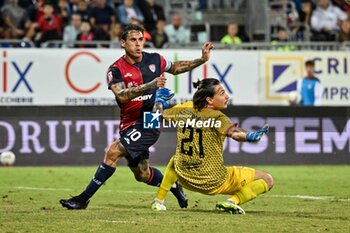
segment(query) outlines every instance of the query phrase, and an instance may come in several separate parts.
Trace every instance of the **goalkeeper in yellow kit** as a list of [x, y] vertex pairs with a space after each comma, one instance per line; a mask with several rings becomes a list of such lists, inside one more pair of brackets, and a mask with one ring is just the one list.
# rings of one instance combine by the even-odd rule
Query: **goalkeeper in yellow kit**
[[[186, 189], [210, 195], [222, 194], [231, 195], [231, 197], [225, 201], [216, 204], [217, 209], [229, 212], [235, 214], [245, 214], [245, 211], [239, 206], [270, 190], [273, 185], [273, 179], [271, 175], [265, 172], [251, 168], [234, 166], [226, 167], [223, 160], [223, 144], [225, 137], [229, 137], [237, 141], [246, 141], [254, 143], [258, 142], [261, 138], [268, 130], [267, 125], [257, 131], [252, 132], [248, 132], [231, 122], [229, 118], [219, 110], [227, 108], [229, 97], [220, 81], [216, 79], [208, 78], [193, 84], [197, 90], [193, 97], [193, 102], [189, 102], [177, 105], [169, 109], [163, 111], [163, 118], [167, 121], [171, 121], [177, 123], [177, 137], [178, 143], [176, 149], [176, 153], [171, 159], [167, 166], [164, 177], [156, 197], [152, 203], [152, 209], [158, 211], [167, 209], [164, 204], [165, 196], [177, 179]], [[160, 105], [166, 105], [165, 99], [158, 99]]]

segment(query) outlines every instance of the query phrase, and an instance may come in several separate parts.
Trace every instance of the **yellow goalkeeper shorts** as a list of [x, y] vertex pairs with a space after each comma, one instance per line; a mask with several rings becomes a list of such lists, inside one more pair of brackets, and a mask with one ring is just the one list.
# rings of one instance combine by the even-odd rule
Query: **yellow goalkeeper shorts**
[[236, 192], [240, 190], [244, 185], [253, 181], [254, 181], [255, 173], [255, 169], [247, 167], [232, 166], [227, 168], [228, 175], [226, 181], [217, 189], [207, 194], [211, 195], [222, 194], [232, 195]]

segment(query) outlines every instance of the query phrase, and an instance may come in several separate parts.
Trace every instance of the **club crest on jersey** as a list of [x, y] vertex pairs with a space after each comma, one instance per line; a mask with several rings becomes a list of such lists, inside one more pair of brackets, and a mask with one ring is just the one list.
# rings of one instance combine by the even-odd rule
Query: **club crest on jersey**
[[149, 65], [150, 72], [151, 71], [154, 73], [156, 69], [156, 68], [155, 64], [153, 64]]

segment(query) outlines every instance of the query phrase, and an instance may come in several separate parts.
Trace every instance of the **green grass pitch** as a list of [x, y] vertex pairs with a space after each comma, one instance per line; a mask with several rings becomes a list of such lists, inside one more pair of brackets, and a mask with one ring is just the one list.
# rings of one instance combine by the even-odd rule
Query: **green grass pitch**
[[243, 216], [218, 212], [214, 208], [216, 201], [225, 200], [227, 196], [207, 196], [187, 191], [189, 202], [189, 209], [179, 209], [175, 198], [169, 193], [166, 203], [168, 210], [164, 212], [151, 212], [150, 203], [155, 195], [156, 189], [134, 181], [133, 175], [127, 167], [119, 167], [116, 172], [92, 199], [89, 207], [85, 210], [68, 211], [60, 206], [59, 199], [80, 193], [92, 177], [96, 167], [22, 167], [0, 168], [0, 232], [134, 232], [198, 232], [202, 233], [237, 232], [350, 232], [350, 166], [258, 166], [255, 167], [269, 172], [274, 176], [275, 186], [271, 191], [244, 205], [247, 214]]

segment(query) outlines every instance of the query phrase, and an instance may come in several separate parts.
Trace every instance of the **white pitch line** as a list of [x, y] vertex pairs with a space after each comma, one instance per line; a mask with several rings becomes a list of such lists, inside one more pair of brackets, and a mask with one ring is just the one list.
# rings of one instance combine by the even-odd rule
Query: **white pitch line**
[[318, 196], [300, 195], [269, 195], [269, 197], [284, 198], [295, 198], [300, 199], [317, 200], [333, 200], [346, 201], [350, 201], [350, 199], [339, 199], [333, 196]]
[[135, 221], [131, 221], [119, 220], [100, 220], [98, 221], [109, 223], [127, 223], [125, 224], [135, 223]]
[[296, 198], [303, 199], [320, 200], [328, 200], [336, 198], [332, 196], [317, 196], [301, 195], [270, 195], [271, 197], [275, 197], [280, 198], [278, 197], [287, 198]]
[[50, 188], [38, 187], [34, 187], [20, 186], [15, 187], [18, 189], [32, 190], [45, 191], [73, 191], [73, 189], [56, 188]]
[[[19, 186], [18, 186], [14, 188], [16, 188], [17, 189], [33, 190], [42, 191], [77, 191], [73, 189], [57, 188], [53, 188], [37, 187]], [[99, 191], [102, 192], [109, 192], [124, 193], [128, 193], [145, 194], [153, 194], [157, 192], [144, 191], [128, 190], [105, 190], [103, 189]]]

